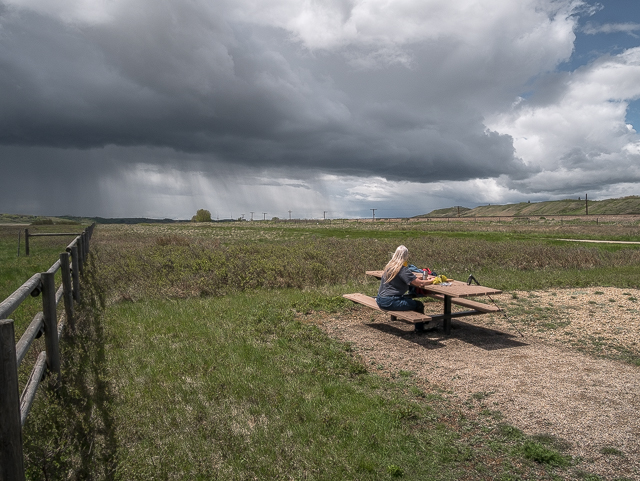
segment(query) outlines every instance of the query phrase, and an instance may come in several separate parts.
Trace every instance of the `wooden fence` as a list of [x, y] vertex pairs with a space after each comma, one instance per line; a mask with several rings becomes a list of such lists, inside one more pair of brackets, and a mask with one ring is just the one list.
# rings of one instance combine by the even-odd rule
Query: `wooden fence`
[[74, 236], [74, 237], [83, 235], [80, 233], [41, 233], [33, 234], [29, 232], [29, 229], [25, 229], [25, 255], [28, 256], [30, 255], [30, 240], [29, 242], [30, 237], [35, 237], [56, 236]]
[[[80, 301], [80, 278], [89, 250], [89, 244], [95, 224], [88, 227], [70, 243], [57, 261], [45, 272], [35, 274], [11, 295], [0, 303], [0, 481], [10, 480], [23, 481], [25, 477], [23, 458], [22, 430], [39, 385], [46, 371], [59, 377], [60, 367], [59, 341], [66, 321], [72, 331], [74, 327], [74, 301]], [[36, 297], [42, 294], [42, 311], [38, 312], [16, 345], [13, 319], [7, 319], [28, 296]], [[33, 341], [44, 333], [45, 339], [45, 351], [40, 352], [23, 392], [19, 394], [18, 377], [18, 369]], [[58, 325], [57, 307], [61, 299], [64, 303], [64, 315]], [[61, 273], [61, 285], [56, 290], [55, 275], [59, 269]]]

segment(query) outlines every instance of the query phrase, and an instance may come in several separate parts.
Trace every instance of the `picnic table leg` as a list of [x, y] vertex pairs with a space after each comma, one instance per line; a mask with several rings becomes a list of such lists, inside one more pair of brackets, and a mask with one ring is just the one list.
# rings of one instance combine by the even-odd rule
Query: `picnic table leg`
[[423, 332], [424, 330], [424, 322], [419, 322], [414, 324], [415, 330], [417, 332]]
[[451, 332], [451, 296], [445, 295], [444, 298], [444, 331], [448, 336]]

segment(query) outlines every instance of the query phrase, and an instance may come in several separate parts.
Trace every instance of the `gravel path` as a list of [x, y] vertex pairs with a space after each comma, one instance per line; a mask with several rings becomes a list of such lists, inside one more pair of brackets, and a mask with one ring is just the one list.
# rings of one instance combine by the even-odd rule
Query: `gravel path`
[[402, 371], [411, 371], [417, 379], [423, 379], [443, 390], [463, 408], [467, 399], [483, 399], [487, 408], [500, 412], [505, 421], [532, 435], [551, 435], [569, 442], [568, 453], [583, 460], [577, 468], [600, 475], [603, 479], [640, 479], [640, 367], [637, 362], [640, 357], [640, 318], [637, 307], [640, 291], [608, 288], [515, 292], [495, 297], [496, 302], [508, 311], [510, 323], [501, 313], [454, 320], [452, 336], [445, 336], [441, 328], [416, 335], [412, 326], [401, 322], [388, 322], [388, 316], [363, 307], [354, 307], [353, 314], [346, 316], [320, 316], [316, 320], [331, 336], [352, 344], [370, 370], [389, 375]]

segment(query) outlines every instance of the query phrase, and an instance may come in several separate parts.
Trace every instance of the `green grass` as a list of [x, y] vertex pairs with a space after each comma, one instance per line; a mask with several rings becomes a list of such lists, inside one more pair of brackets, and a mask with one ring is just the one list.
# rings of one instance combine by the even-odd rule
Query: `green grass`
[[[435, 393], [430, 395], [418, 388], [410, 372], [400, 372], [393, 381], [368, 372], [347, 345], [330, 339], [316, 327], [296, 321], [295, 312], [336, 308], [334, 297], [315, 292], [285, 290], [248, 292], [220, 298], [123, 302], [107, 307], [103, 315], [84, 322], [79, 337], [64, 350], [63, 387], [49, 393], [48, 402], [37, 403], [25, 431], [29, 479], [59, 479], [74, 471], [80, 479], [373, 479], [490, 479], [509, 474], [524, 479], [550, 479], [559, 454], [545, 447], [541, 454], [530, 455], [530, 444], [539, 442], [522, 435], [504, 436], [504, 426], [495, 424], [494, 416], [470, 424], [457, 414], [455, 407]], [[46, 428], [58, 434], [53, 443]], [[63, 407], [62, 398], [74, 408]]]
[[[15, 291], [35, 273], [48, 270], [59, 258], [60, 253], [64, 252], [67, 245], [72, 241], [74, 237], [38, 237], [30, 239], [30, 255], [25, 257], [24, 232], [25, 226], [0, 226], [0, 302]], [[29, 298], [16, 310], [12, 316], [15, 322], [15, 329], [18, 336], [22, 334], [35, 314], [42, 309], [42, 299], [38, 298]], [[87, 226], [47, 226], [28, 226], [30, 233], [45, 232], [80, 232]], [[19, 233], [21, 242], [20, 249], [20, 256], [18, 256], [18, 241]], [[56, 279], [56, 285], [60, 284], [60, 274], [58, 273]]]
[[[30, 479], [275, 479], [551, 479], [573, 463], [551, 439], [527, 437], [515, 428], [501, 425], [501, 414], [479, 405], [478, 420], [467, 421], [442, 395], [426, 390], [410, 371], [398, 371], [391, 380], [367, 371], [347, 345], [331, 340], [316, 327], [299, 322], [297, 313], [351, 309], [340, 294], [349, 290], [374, 293], [378, 282], [364, 275], [365, 270], [382, 268], [398, 243], [410, 247], [411, 262], [463, 280], [472, 272], [482, 283], [506, 290], [531, 290], [546, 287], [638, 286], [639, 249], [633, 246], [611, 249], [543, 240], [547, 232], [522, 229], [483, 233], [478, 228], [427, 231], [424, 226], [355, 225], [351, 228], [245, 225], [240, 226], [194, 225], [99, 226], [94, 234], [90, 264], [83, 282], [85, 297], [78, 333], [63, 342], [63, 383], [40, 391], [25, 431], [26, 457]], [[31, 266], [35, 271], [48, 268], [61, 250], [51, 245], [50, 259]], [[480, 404], [491, 393], [478, 393], [471, 400]], [[28, 260], [16, 260], [25, 275], [25, 281]], [[558, 328], [555, 321], [546, 328]]]

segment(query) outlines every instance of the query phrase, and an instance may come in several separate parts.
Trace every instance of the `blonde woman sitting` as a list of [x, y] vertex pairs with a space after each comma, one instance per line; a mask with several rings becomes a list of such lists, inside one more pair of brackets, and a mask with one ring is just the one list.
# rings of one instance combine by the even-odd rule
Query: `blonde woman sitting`
[[408, 264], [408, 250], [405, 246], [401, 245], [396, 250], [392, 258], [384, 269], [376, 301], [379, 307], [384, 310], [407, 311], [416, 311], [424, 314], [424, 305], [423, 303], [405, 295], [408, 290], [410, 285], [417, 287], [423, 287], [432, 284], [435, 278], [434, 276], [430, 276], [425, 280], [419, 279], [407, 268]]

